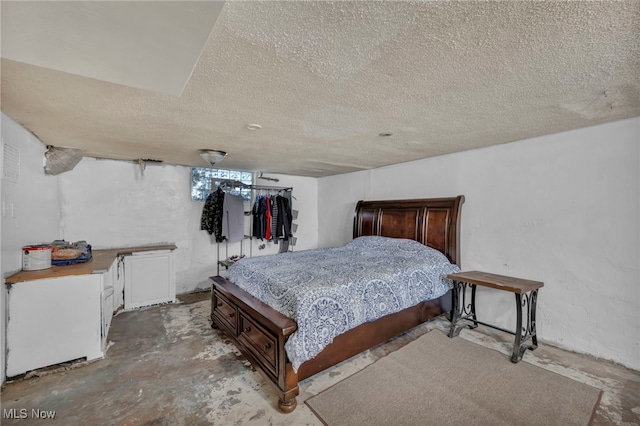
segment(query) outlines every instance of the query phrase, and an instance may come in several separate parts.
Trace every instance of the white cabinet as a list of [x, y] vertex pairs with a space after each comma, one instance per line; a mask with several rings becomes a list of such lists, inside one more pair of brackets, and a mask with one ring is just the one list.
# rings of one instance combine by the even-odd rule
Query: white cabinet
[[155, 250], [157, 251], [135, 252], [126, 256], [124, 262], [124, 309], [132, 309], [162, 303], [175, 302], [175, 278], [173, 254], [172, 250]]
[[106, 272], [86, 275], [76, 275], [39, 279], [12, 284], [8, 289], [7, 306], [7, 361], [6, 376], [11, 377], [26, 373], [31, 370], [81, 358], [91, 360], [104, 356], [109, 325], [113, 311], [113, 289], [110, 270]]
[[114, 311], [123, 306], [127, 309], [175, 301], [175, 279], [173, 253], [175, 246], [167, 244], [150, 247], [136, 247], [123, 249], [95, 250], [90, 262], [38, 271], [22, 271], [4, 279], [7, 286], [6, 361], [6, 377], [13, 377], [35, 369], [83, 358], [90, 360], [103, 357], [107, 347], [109, 329]]

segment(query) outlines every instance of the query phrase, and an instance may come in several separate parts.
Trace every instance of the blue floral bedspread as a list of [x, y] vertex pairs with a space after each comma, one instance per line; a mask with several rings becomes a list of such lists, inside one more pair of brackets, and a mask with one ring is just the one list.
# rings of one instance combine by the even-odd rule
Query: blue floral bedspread
[[450, 263], [443, 253], [412, 240], [372, 236], [358, 237], [343, 247], [309, 250], [242, 259], [229, 268], [229, 280], [255, 297], [296, 322], [298, 327], [285, 344], [285, 350], [296, 372], [301, 364], [317, 355], [337, 336], [361, 324], [441, 296], [451, 288], [451, 284], [443, 275], [461, 271], [456, 265]]

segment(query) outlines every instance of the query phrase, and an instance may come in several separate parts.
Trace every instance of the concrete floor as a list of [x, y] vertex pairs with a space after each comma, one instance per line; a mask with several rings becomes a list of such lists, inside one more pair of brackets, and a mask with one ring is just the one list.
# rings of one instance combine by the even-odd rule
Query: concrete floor
[[[211, 329], [208, 318], [210, 308], [208, 291], [180, 297], [181, 303], [154, 307], [121, 313], [114, 317], [109, 335], [110, 347], [105, 358], [89, 363], [82, 361], [40, 370], [6, 384], [1, 395], [3, 425], [39, 423], [69, 425], [226, 425], [230, 424], [283, 425], [318, 425], [322, 424], [303, 402], [309, 398], [434, 328], [445, 330], [448, 322], [441, 320], [433, 321], [302, 382], [297, 409], [291, 414], [281, 414], [275, 408], [277, 396], [273, 390], [219, 331]], [[541, 344], [537, 350], [526, 352], [523, 360], [604, 390], [594, 423], [598, 425], [640, 425], [640, 373], [615, 364]], [[507, 363], [512, 341], [509, 335], [488, 329], [462, 330], [460, 337], [503, 352]], [[37, 419], [37, 413], [52, 413], [55, 418], [47, 420]]]

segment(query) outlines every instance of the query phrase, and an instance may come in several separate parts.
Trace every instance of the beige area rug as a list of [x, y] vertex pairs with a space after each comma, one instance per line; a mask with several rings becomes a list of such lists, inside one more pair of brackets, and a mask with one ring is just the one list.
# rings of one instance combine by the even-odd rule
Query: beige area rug
[[515, 364], [504, 354], [465, 340], [459, 337], [451, 339], [440, 331], [434, 330], [306, 401], [311, 410], [327, 425], [522, 425], [588, 425], [600, 400], [601, 390], [522, 361]]

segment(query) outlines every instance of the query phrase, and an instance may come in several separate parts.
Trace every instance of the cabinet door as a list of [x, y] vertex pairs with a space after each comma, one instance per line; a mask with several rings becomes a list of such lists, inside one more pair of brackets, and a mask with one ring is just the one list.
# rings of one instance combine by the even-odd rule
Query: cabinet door
[[155, 251], [135, 253], [125, 257], [125, 301], [124, 299], [125, 309], [129, 309], [161, 303], [175, 302], [175, 278], [173, 262], [173, 253], [169, 251]]
[[7, 354], [7, 363], [6, 376], [10, 377], [25, 373], [30, 370], [85, 357], [89, 360], [103, 357], [101, 345], [101, 312], [102, 278], [100, 274], [90, 274], [42, 279], [13, 284], [8, 291]]

